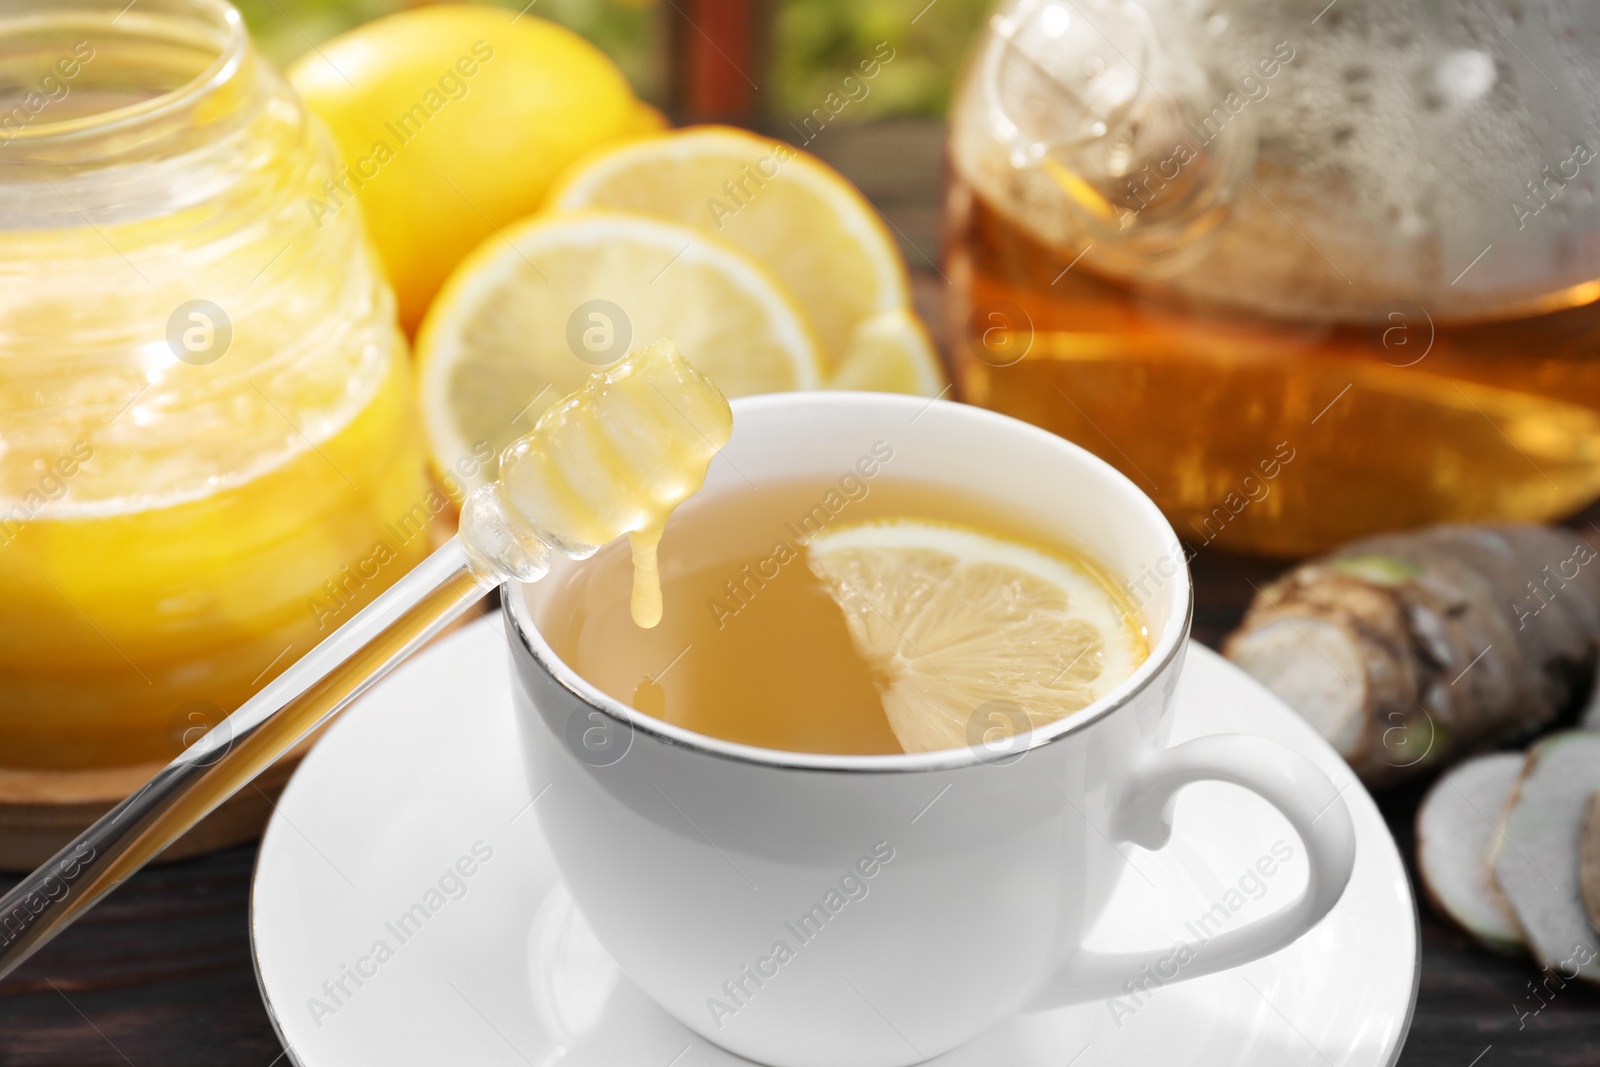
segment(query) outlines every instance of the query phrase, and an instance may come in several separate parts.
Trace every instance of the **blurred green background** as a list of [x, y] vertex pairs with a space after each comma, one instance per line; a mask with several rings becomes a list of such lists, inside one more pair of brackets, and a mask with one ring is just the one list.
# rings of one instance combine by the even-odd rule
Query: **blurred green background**
[[[769, 66], [760, 81], [765, 117], [777, 123], [809, 112], [884, 41], [895, 49], [895, 57], [874, 80], [870, 95], [841, 113], [840, 121], [942, 115], [968, 48], [993, 0], [851, 0], [750, 0], [765, 4], [770, 17]], [[661, 105], [667, 93], [666, 18], [672, 11], [672, 0], [536, 0], [527, 11], [576, 30], [614, 58], [643, 98]], [[403, 0], [237, 0], [261, 49], [281, 66], [315, 45], [362, 22], [414, 5]], [[520, 10], [527, 1], [505, 0], [497, 5]]]

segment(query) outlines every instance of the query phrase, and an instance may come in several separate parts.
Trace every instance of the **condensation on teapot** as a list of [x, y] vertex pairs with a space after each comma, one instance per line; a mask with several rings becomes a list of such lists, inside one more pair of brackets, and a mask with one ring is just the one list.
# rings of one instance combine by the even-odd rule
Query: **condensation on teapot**
[[1372, 0], [1005, 0], [953, 108], [952, 158], [957, 174], [998, 211], [1068, 261], [1092, 243], [1094, 270], [1131, 282], [1158, 281], [1165, 291], [1286, 321], [1375, 321], [1389, 301], [1412, 300], [1439, 321], [1469, 321], [1545, 312], [1588, 302], [1600, 273], [1599, 127], [1585, 109], [1600, 91], [1600, 5], [1528, 0], [1518, 4], [1420, 5]]
[[[956, 152], [978, 163], [990, 179], [1059, 245], [1094, 243], [1102, 261], [1115, 261], [1145, 273], [1174, 271], [1200, 254], [1207, 235], [1226, 218], [1240, 180], [1247, 175], [1255, 155], [1255, 127], [1249, 115], [1220, 123], [1210, 120], [1210, 107], [1228, 91], [1221, 72], [1203, 64], [1188, 43], [1164, 40], [1148, 8], [1138, 0], [1018, 0], [1005, 6], [991, 19], [991, 32], [972, 71], [963, 101], [968, 113], [957, 118]], [[996, 147], [1004, 148], [1004, 167], [998, 166]]]

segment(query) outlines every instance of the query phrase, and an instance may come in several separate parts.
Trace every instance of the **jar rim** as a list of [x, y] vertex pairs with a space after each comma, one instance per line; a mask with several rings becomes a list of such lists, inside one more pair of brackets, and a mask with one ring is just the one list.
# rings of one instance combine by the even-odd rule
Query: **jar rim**
[[[183, 84], [157, 93], [144, 100], [70, 118], [29, 125], [15, 131], [0, 145], [15, 143], [39, 144], [121, 131], [190, 108], [231, 80], [244, 62], [250, 47], [248, 33], [239, 10], [227, 0], [169, 0], [160, 6], [144, 1], [144, 12], [135, 12], [134, 19], [184, 18], [201, 29], [213, 31], [218, 48], [216, 57], [202, 70]], [[107, 25], [115, 24], [141, 1], [109, 0], [101, 5], [107, 10], [117, 9]], [[53, 3], [45, 18], [91, 14], [92, 6], [56, 7]], [[158, 6], [166, 9], [153, 16], [146, 13]]]

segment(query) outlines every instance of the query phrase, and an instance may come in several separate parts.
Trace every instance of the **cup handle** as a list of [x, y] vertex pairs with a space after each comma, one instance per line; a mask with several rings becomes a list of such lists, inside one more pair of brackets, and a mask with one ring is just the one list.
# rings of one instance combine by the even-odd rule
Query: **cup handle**
[[[1135, 766], [1113, 804], [1110, 837], [1157, 851], [1170, 841], [1175, 795], [1187, 784], [1214, 779], [1248, 788], [1278, 809], [1293, 826], [1307, 850], [1310, 877], [1304, 893], [1290, 905], [1238, 929], [1215, 934], [1171, 977], [1158, 976], [1163, 985], [1232, 968], [1280, 950], [1319, 923], [1341, 896], [1351, 876], [1355, 855], [1354, 825], [1341, 794], [1322, 771], [1304, 757], [1279, 744], [1246, 734], [1205, 736], [1150, 754]], [[1140, 972], [1157, 958], [1149, 951], [1120, 953], [1076, 952], [1045, 984], [1029, 1006], [1036, 1010], [1127, 994], [1124, 982], [1145, 980]]]

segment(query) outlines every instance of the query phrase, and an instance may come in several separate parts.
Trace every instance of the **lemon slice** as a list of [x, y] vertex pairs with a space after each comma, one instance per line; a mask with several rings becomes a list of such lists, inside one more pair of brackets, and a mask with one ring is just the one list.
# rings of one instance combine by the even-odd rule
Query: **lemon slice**
[[611, 208], [668, 218], [729, 241], [769, 267], [788, 288], [809, 317], [830, 366], [844, 357], [856, 327], [876, 313], [906, 306], [910, 300], [907, 271], [895, 243], [876, 212], [845, 178], [815, 157], [776, 140], [725, 127], [701, 126], [633, 140], [617, 147], [599, 150], [576, 163], [558, 182], [547, 203], [552, 209]]
[[925, 752], [986, 743], [989, 732], [1009, 719], [1014, 731], [1036, 728], [1088, 706], [1124, 681], [1147, 655], [1144, 641], [1115, 593], [1085, 566], [997, 536], [954, 525], [903, 519], [853, 524], [823, 531], [807, 545], [808, 565], [844, 613], [854, 647], [876, 673], [890, 726], [906, 752]]
[[893, 392], [936, 397], [947, 388], [947, 382], [935, 348], [923, 324], [910, 309], [898, 308], [874, 316], [859, 325], [854, 332], [846, 355], [829, 380], [828, 387], [833, 389]]
[[489, 239], [460, 265], [431, 308], [418, 337], [418, 379], [423, 422], [436, 469], [475, 486], [495, 478], [495, 464], [462, 463], [463, 457], [497, 455], [505, 445], [529, 432], [542, 411], [633, 348], [667, 337], [728, 396], [818, 387], [820, 379], [816, 345], [803, 318], [777, 282], [737, 249], [671, 222], [611, 212], [592, 212], [560, 217], [536, 216]]

